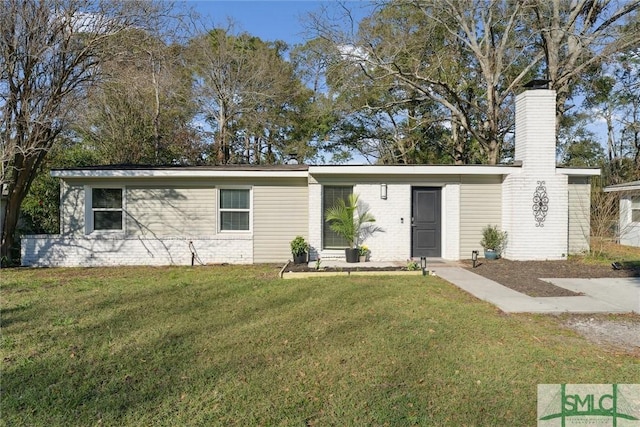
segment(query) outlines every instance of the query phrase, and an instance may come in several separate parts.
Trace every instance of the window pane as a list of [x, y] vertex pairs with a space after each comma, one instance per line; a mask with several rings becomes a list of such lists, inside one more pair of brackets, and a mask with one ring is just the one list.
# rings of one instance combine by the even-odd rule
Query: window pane
[[[342, 199], [346, 201], [354, 189], [350, 186], [342, 186], [338, 187], [330, 186], [323, 186], [323, 205], [322, 209], [323, 217], [327, 209], [333, 207], [338, 200]], [[346, 240], [330, 229], [329, 224], [323, 220], [323, 248], [344, 248], [348, 247], [348, 243]]]
[[122, 209], [122, 189], [94, 188], [92, 190], [92, 208], [103, 208]]
[[249, 190], [240, 190], [220, 189], [220, 209], [250, 209], [249, 194]]
[[632, 222], [640, 222], [640, 209], [633, 209], [632, 212]]
[[220, 212], [221, 218], [221, 230], [238, 230], [249, 231], [249, 212]]
[[635, 196], [631, 198], [632, 208], [633, 209], [640, 209], [640, 197], [636, 196]]
[[94, 230], [122, 230], [122, 211], [94, 211]]

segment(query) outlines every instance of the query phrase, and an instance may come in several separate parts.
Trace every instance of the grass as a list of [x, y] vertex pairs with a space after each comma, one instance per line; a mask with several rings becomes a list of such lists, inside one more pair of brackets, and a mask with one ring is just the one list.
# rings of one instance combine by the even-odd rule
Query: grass
[[591, 263], [608, 265], [614, 262], [618, 262], [627, 268], [640, 268], [640, 248], [636, 247], [617, 244], [608, 239], [596, 237], [592, 237], [591, 242], [592, 254], [582, 257], [578, 257], [587, 263]]
[[20, 269], [0, 271], [2, 306], [2, 368], [1, 425], [221, 425], [225, 426], [272, 425], [397, 425], [534, 425], [536, 417], [536, 388], [539, 383], [617, 383], [640, 382], [640, 361], [630, 355], [601, 349], [560, 326], [560, 319], [550, 316], [506, 315], [437, 278], [416, 276], [325, 278], [283, 281], [277, 278], [277, 269], [271, 266], [190, 268]]

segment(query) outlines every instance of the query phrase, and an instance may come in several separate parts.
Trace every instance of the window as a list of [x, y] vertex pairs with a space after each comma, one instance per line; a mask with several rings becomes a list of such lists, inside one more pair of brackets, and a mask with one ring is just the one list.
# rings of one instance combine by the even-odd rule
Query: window
[[113, 189], [112, 188], [92, 188], [92, 196], [91, 203], [93, 223], [93, 230], [123, 230], [122, 188]]
[[219, 189], [219, 207], [220, 231], [250, 231], [250, 190], [246, 189]]
[[636, 196], [631, 198], [631, 206], [632, 222], [640, 222], [640, 196]]
[[348, 242], [343, 238], [330, 229], [328, 222], [324, 218], [326, 210], [334, 206], [338, 200], [342, 199], [346, 201], [353, 190], [353, 186], [323, 186], [323, 202], [322, 206], [323, 224], [323, 249], [340, 249], [348, 247]]

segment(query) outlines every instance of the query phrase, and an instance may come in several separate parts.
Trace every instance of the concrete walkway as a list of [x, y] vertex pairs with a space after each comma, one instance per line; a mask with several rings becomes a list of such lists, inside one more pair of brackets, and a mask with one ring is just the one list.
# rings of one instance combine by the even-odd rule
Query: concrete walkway
[[430, 265], [431, 269], [440, 277], [455, 285], [480, 299], [487, 301], [495, 305], [503, 311], [509, 313], [624, 313], [633, 312], [640, 313], [640, 278], [569, 279], [541, 279], [572, 291], [585, 294], [580, 296], [556, 297], [531, 297], [513, 290], [465, 269], [457, 267]]
[[[632, 278], [572, 279], [551, 278], [542, 280], [584, 295], [563, 297], [531, 297], [506, 287], [498, 283], [460, 267], [460, 263], [439, 259], [428, 258], [427, 263], [427, 268], [438, 276], [480, 299], [490, 302], [506, 313], [640, 313], [640, 277]], [[368, 262], [361, 267], [406, 267], [406, 262]], [[353, 268], [359, 264], [349, 264], [341, 260], [323, 260], [322, 266], [326, 267]], [[316, 262], [310, 262], [309, 266], [313, 268]]]

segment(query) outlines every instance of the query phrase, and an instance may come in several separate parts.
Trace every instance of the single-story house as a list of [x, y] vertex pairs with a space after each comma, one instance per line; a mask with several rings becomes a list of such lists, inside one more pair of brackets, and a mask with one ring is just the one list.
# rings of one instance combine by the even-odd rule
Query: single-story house
[[201, 263], [244, 263], [283, 262], [291, 258], [289, 243], [296, 235], [303, 235], [311, 245], [310, 259], [343, 259], [344, 243], [337, 239], [324, 220], [324, 211], [340, 198], [355, 192], [369, 208], [381, 230], [366, 240], [372, 260], [405, 260], [422, 256], [450, 260], [469, 259], [473, 250], [480, 250], [481, 230], [488, 225], [496, 225], [509, 234], [503, 257], [516, 260], [563, 259], [569, 254], [589, 250], [590, 176], [599, 175], [599, 169], [556, 167], [555, 92], [547, 89], [531, 89], [517, 96], [515, 163], [508, 165], [364, 165], [316, 166], [310, 165], [122, 168], [98, 167], [54, 170], [52, 174], [61, 180], [61, 229], [59, 235], [29, 235], [22, 238], [22, 264], [33, 266], [159, 265]]
[[604, 192], [615, 192], [619, 193], [619, 212], [618, 233], [620, 244], [639, 247], [640, 245], [640, 180], [631, 182], [608, 186], [604, 188]]

